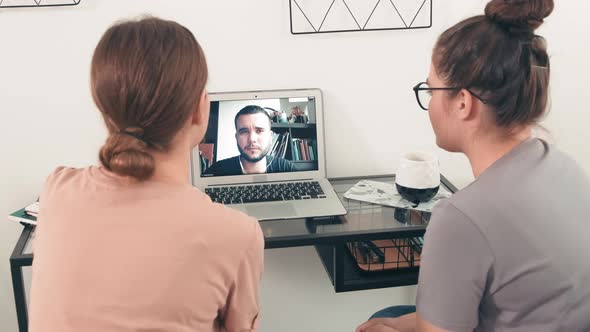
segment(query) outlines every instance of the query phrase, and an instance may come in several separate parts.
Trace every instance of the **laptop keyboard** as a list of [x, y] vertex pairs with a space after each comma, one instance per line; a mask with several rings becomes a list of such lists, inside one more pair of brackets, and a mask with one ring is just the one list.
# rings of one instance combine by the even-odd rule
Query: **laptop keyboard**
[[205, 188], [205, 193], [215, 202], [225, 204], [234, 204], [277, 201], [304, 200], [309, 199], [320, 199], [326, 197], [318, 181], [309, 181], [307, 182], [297, 182], [270, 184], [220, 187]]

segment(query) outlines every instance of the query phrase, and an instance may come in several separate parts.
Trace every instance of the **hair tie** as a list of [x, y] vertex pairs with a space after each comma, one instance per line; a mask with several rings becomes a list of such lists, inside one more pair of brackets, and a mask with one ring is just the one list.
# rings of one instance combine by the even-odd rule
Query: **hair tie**
[[147, 141], [142, 138], [143, 134], [143, 129], [142, 129], [138, 127], [130, 127], [118, 132], [121, 134], [126, 135], [134, 138], [146, 144], [146, 145], [150, 145]]

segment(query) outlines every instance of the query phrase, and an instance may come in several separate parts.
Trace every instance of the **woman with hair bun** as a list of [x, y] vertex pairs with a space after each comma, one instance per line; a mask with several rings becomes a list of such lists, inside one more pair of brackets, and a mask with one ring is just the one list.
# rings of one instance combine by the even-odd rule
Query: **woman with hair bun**
[[484, 15], [468, 18], [445, 31], [434, 46], [429, 78], [414, 87], [419, 107], [428, 111], [438, 146], [447, 151], [465, 153], [471, 165], [476, 181], [435, 206], [426, 231], [421, 259], [416, 305], [391, 307], [375, 313], [371, 319], [357, 328], [357, 332], [402, 331], [463, 331], [534, 332], [590, 331], [590, 266], [582, 258], [590, 249], [590, 181], [574, 160], [552, 145], [534, 136], [533, 130], [548, 109], [550, 66], [545, 40], [534, 32], [554, 9], [553, 0], [493, 0], [487, 4]]
[[78, 169], [60, 167], [49, 176], [40, 198], [39, 222], [36, 232], [30, 310], [29, 331], [59, 332], [82, 331], [256, 331], [259, 310], [258, 288], [263, 266], [263, 235], [257, 220], [213, 202], [189, 183], [190, 151], [203, 139], [209, 119], [209, 100], [205, 87], [208, 75], [205, 55], [192, 33], [185, 27], [175, 22], [149, 18], [118, 23], [107, 30], [96, 47], [91, 64], [91, 93], [108, 129], [108, 137], [99, 154], [101, 165]]

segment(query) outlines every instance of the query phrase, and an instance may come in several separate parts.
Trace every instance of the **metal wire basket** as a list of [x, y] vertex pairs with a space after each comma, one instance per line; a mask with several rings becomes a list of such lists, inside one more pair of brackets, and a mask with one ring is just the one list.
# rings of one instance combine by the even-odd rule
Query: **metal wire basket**
[[362, 241], [351, 242], [347, 244], [350, 253], [356, 262], [359, 269], [365, 272], [373, 272], [394, 270], [416, 268], [420, 266], [420, 255], [422, 251], [423, 241], [423, 237], [415, 237], [411, 238], [407, 238], [384, 240]]

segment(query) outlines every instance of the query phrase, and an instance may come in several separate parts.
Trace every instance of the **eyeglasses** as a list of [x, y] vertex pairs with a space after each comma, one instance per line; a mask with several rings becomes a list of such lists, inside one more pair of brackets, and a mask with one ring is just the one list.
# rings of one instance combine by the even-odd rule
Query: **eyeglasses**
[[422, 82], [414, 86], [413, 89], [415, 93], [417, 101], [420, 107], [424, 110], [428, 110], [429, 103], [432, 97], [432, 91], [435, 90], [448, 90], [448, 91], [465, 89], [466, 90], [475, 97], [480, 100], [483, 104], [487, 104], [487, 101], [480, 96], [476, 94], [468, 88], [451, 87], [439, 88], [433, 88], [429, 87], [427, 82]]

